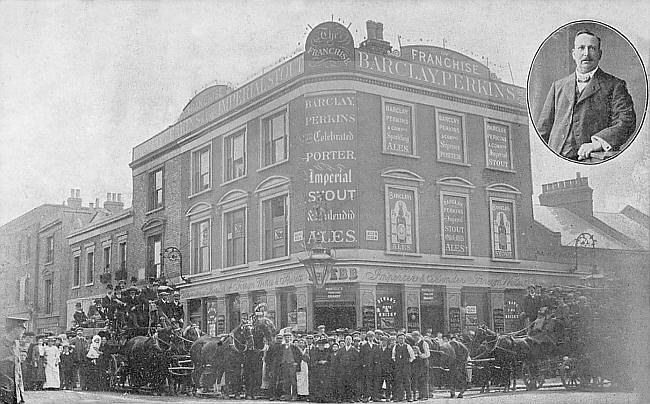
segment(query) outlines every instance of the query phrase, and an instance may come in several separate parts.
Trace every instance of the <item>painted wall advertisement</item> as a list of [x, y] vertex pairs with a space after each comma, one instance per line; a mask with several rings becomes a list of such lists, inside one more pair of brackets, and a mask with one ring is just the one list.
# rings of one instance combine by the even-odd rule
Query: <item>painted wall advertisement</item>
[[485, 134], [487, 166], [489, 168], [504, 170], [512, 170], [511, 161], [510, 138], [510, 131], [509, 126], [493, 122], [487, 121], [485, 124]]
[[393, 102], [385, 101], [383, 104], [383, 110], [384, 148], [384, 152], [405, 155], [413, 155], [413, 143], [412, 108], [411, 106]]
[[449, 333], [461, 333], [461, 313], [459, 307], [448, 307], [449, 319]]
[[438, 111], [436, 115], [437, 139], [437, 156], [439, 161], [455, 163], [466, 163], [465, 159], [464, 140], [464, 129], [462, 116], [445, 112]]
[[301, 164], [303, 168], [306, 185], [306, 224], [305, 243], [308, 248], [315, 243], [322, 243], [325, 247], [338, 248], [357, 248], [358, 230], [358, 179], [359, 173], [357, 167], [357, 100], [355, 92], [344, 93], [327, 93], [305, 96], [305, 116], [304, 153]]
[[514, 213], [513, 203], [499, 200], [491, 200], [492, 253], [494, 258], [511, 259], [515, 259], [514, 244], [514, 234], [513, 211]]
[[415, 191], [389, 187], [387, 191], [388, 206], [390, 214], [389, 219], [389, 250], [393, 252], [406, 252], [413, 253], [417, 252], [416, 248], [415, 213]]
[[441, 200], [442, 208], [441, 216], [442, 218], [443, 250], [443, 255], [465, 256], [469, 256], [468, 229], [467, 214], [467, 197], [458, 195], [442, 194]]

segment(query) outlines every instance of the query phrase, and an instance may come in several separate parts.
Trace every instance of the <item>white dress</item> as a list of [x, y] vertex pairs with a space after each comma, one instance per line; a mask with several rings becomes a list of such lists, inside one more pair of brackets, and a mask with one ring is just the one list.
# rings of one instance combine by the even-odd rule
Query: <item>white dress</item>
[[60, 352], [58, 347], [54, 346], [45, 346], [45, 357], [46, 361], [45, 372], [46, 380], [43, 388], [60, 388], [59, 366], [60, 360]]
[[[301, 396], [309, 396], [309, 387], [308, 383], [309, 379], [308, 372], [308, 366], [307, 362], [303, 359], [300, 364], [300, 372], [296, 373], [297, 385], [297, 394]], [[303, 351], [303, 355], [307, 354], [307, 350]]]

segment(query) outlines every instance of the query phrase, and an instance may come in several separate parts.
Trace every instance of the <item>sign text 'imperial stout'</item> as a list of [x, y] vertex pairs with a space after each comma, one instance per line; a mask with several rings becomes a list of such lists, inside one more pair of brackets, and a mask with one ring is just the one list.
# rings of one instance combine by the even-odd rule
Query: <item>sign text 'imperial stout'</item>
[[356, 247], [358, 227], [358, 173], [356, 156], [357, 150], [357, 101], [355, 93], [328, 93], [309, 96], [305, 96], [305, 115], [304, 154], [302, 161], [306, 185], [306, 242], [307, 246], [319, 243], [332, 248]]

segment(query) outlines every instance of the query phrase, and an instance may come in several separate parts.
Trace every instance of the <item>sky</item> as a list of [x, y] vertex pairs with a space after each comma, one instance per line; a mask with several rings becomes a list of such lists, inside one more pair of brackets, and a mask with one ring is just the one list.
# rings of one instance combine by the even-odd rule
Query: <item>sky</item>
[[[536, 51], [545, 38], [562, 25], [579, 19], [593, 19], [615, 27], [635, 45], [647, 67], [650, 53], [649, 9], [643, 1], [460, 1], [168, 1], [46, 1], [0, 1], [0, 225], [44, 203], [62, 203], [69, 195], [69, 188], [80, 188], [84, 206], [98, 198], [102, 204], [108, 192], [121, 193], [128, 207], [132, 198], [131, 149], [174, 123], [189, 100], [198, 92], [213, 84], [241, 85], [301, 50], [310, 28], [333, 18], [349, 27], [357, 45], [365, 39], [365, 20], [372, 20], [384, 23], [384, 38], [394, 46], [413, 44], [442, 45], [488, 63], [505, 81], [525, 86], [530, 65]], [[650, 170], [648, 127], [647, 122], [632, 145], [616, 159], [594, 167], [561, 161], [545, 148], [531, 127], [531, 156], [535, 194], [541, 192], [541, 184], [575, 177], [577, 171], [588, 177], [594, 192], [595, 211], [615, 212], [629, 203], [647, 213]]]

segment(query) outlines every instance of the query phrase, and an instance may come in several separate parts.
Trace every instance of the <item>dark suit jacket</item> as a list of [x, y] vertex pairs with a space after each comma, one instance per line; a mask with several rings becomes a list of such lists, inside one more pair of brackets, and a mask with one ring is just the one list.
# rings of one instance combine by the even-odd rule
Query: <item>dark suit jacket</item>
[[381, 362], [381, 348], [379, 343], [373, 342], [372, 349], [367, 341], [364, 341], [361, 345], [359, 354], [362, 366], [366, 367], [371, 366], [379, 365]]
[[604, 72], [599, 68], [576, 101], [576, 77], [575, 72], [569, 76], [553, 83], [547, 97], [536, 126], [541, 137], [549, 146], [552, 150], [559, 154], [571, 130], [575, 134], [577, 142], [576, 147], [591, 141], [592, 136], [599, 137], [611, 145], [613, 150], [617, 150], [634, 133], [636, 126], [636, 118], [631, 97], [628, 92], [624, 81]]
[[342, 374], [348, 376], [354, 374], [358, 366], [359, 362], [359, 351], [355, 347], [351, 346], [349, 350], [346, 351], [345, 346], [344, 346], [339, 349], [338, 353], [340, 370]]

